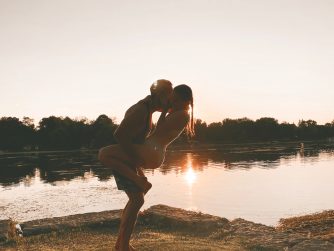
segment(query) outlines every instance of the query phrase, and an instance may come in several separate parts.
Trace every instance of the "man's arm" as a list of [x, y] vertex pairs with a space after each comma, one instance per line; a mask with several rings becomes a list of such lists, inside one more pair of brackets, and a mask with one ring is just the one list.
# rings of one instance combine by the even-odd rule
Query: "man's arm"
[[142, 165], [143, 161], [137, 153], [135, 149], [134, 145], [132, 141], [133, 137], [138, 134], [146, 123], [148, 119], [146, 119], [149, 114], [147, 114], [147, 109], [141, 105], [137, 105], [130, 114], [127, 115], [122, 121], [119, 126], [114, 133], [115, 138], [123, 150], [128, 154], [132, 161], [133, 165], [138, 166]]

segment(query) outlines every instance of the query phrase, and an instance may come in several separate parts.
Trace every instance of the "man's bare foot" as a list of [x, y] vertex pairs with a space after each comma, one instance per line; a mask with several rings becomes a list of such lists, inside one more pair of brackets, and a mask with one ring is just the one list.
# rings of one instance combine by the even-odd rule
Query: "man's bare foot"
[[[128, 248], [128, 251], [136, 251], [136, 249], [134, 249], [134, 247], [130, 244]], [[113, 251], [122, 251], [118, 245], [118, 247], [114, 246], [113, 249]]]
[[114, 246], [114, 249], [117, 250], [118, 250], [120, 245], [119, 242], [120, 241], [117, 241]]

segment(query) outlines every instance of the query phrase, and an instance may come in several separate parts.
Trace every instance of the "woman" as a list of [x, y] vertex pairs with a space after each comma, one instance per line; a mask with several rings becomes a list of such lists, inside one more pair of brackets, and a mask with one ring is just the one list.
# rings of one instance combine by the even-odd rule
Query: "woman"
[[[187, 134], [191, 136], [194, 134], [193, 111], [193, 96], [191, 88], [185, 84], [174, 87], [171, 104], [171, 108], [168, 115], [165, 118], [166, 112], [163, 112], [159, 119], [155, 131], [147, 138], [143, 144], [139, 145], [135, 145], [135, 149], [136, 153], [143, 162], [141, 167], [145, 169], [154, 169], [159, 167], [163, 162], [167, 146], [177, 138], [185, 128]], [[131, 163], [129, 157], [119, 145], [112, 145], [102, 148], [99, 152], [99, 159], [103, 162], [102, 156], [107, 156], [109, 160], [114, 159], [119, 168], [123, 167], [128, 168], [126, 163]], [[119, 250], [134, 250], [129, 243], [130, 236], [127, 233], [126, 237], [121, 236], [121, 230], [115, 247]], [[146, 193], [152, 186], [147, 180], [135, 177], [136, 176], [130, 175], [126, 177], [131, 180]], [[131, 235], [134, 225], [129, 230]], [[141, 208], [143, 203], [143, 199], [139, 204]], [[192, 112], [190, 117], [189, 110]]]

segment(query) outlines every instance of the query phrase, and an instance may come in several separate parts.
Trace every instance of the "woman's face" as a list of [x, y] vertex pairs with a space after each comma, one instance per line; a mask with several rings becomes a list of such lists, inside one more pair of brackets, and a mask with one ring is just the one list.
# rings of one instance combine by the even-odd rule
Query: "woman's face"
[[161, 111], [162, 110], [170, 108], [172, 99], [173, 97], [173, 91], [171, 90], [161, 94], [159, 98], [160, 103], [161, 107]]
[[173, 110], [179, 110], [183, 109], [184, 110], [188, 110], [189, 108], [189, 101], [185, 101], [181, 98], [179, 94], [175, 92], [173, 92], [171, 103], [171, 106]]

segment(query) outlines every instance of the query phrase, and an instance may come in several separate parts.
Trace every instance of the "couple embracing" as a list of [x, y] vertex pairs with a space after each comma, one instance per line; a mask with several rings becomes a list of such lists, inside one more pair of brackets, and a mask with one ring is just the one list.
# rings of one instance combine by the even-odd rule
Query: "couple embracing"
[[[149, 95], [132, 106], [126, 112], [124, 118], [115, 132], [114, 136], [118, 143], [117, 145], [112, 145], [101, 148], [99, 152], [98, 157], [101, 163], [112, 170], [119, 190], [124, 190], [129, 199], [122, 213], [121, 221], [117, 240], [115, 246], [115, 250], [128, 251], [136, 250], [129, 243], [137, 218], [140, 209], [144, 203], [144, 196], [152, 186], [145, 176], [143, 169], [154, 169], [160, 167], [163, 163], [167, 146], [172, 142], [185, 130], [188, 135], [192, 136], [194, 133], [193, 110], [193, 96], [191, 88], [186, 85], [179, 85], [173, 88], [171, 82], [165, 79], [161, 79], [153, 83], [150, 89], [151, 95]], [[161, 112], [156, 127], [152, 133], [152, 114], [157, 111]]]

